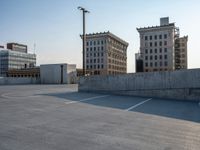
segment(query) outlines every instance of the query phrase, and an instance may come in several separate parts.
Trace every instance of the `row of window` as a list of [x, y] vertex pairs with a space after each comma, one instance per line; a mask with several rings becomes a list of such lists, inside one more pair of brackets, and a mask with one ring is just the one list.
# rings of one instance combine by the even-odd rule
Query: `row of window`
[[87, 52], [86, 57], [90, 57], [88, 56], [93, 57], [91, 56], [97, 57], [102, 56], [103, 58], [104, 54], [103, 52], [101, 53], [88, 53]]
[[[153, 53], [153, 49], [148, 49], [150, 50], [146, 49], [145, 50], [145, 54], [152, 53]], [[154, 53], [158, 53], [158, 49], [154, 49]], [[162, 53], [163, 49], [161, 48], [160, 47], [159, 52]], [[167, 53], [167, 48], [164, 48], [164, 52]]]
[[164, 64], [163, 64], [162, 60], [158, 65], [158, 62], [152, 63], [154, 62], [147, 63], [146, 61], [145, 66], [146, 67], [150, 67], [148, 66], [153, 67], [160, 67], [164, 66], [167, 67], [168, 66], [168, 62], [166, 61], [165, 60]]
[[[161, 46], [163, 46], [163, 43], [165, 47], [166, 45], [167, 47], [167, 41], [164, 41], [164, 43], [161, 41], [159, 42], [154, 42], [154, 47]], [[153, 47], [153, 42], [149, 42], [149, 46], [148, 43], [145, 43], [145, 46], [148, 47], [148, 46]]]
[[103, 40], [98, 40], [96, 41], [87, 41], [86, 45], [89, 46], [90, 44], [90, 46], [94, 45], [98, 45], [102, 44], [102, 46], [105, 42], [106, 44], [106, 39], [105, 41]]
[[[87, 59], [86, 62], [89, 63], [100, 63], [100, 59], [89, 59], [91, 60]], [[101, 59], [101, 63], [103, 63], [103, 59]]]
[[145, 36], [145, 40], [153, 40], [153, 37], [155, 41], [156, 40], [159, 38], [160, 39], [164, 39], [162, 38], [167, 39], [167, 34], [162, 35], [161, 33], [160, 35], [156, 35], [152, 36], [153, 35], [147, 36]]
[[[148, 59], [152, 60], [153, 58], [153, 56], [147, 57], [149, 56], [145, 56], [145, 60], [149, 60]], [[162, 60], [163, 58], [163, 56], [161, 55], [159, 55], [159, 59]], [[156, 56], [155, 54], [154, 59], [157, 60], [158, 58], [157, 54]], [[168, 58], [167, 55], [164, 55], [164, 59], [167, 59]]]
[[[169, 69], [164, 68], [166, 69], [159, 68], [161, 69], [157, 68], [159, 69], [153, 69], [153, 71], [163, 71], [167, 71]], [[150, 69], [145, 69], [145, 73], [146, 72], [152, 71], [151, 69], [149, 70]]]
[[103, 52], [104, 48], [103, 46], [99, 47], [91, 47], [86, 49], [88, 53], [89, 49], [91, 51], [95, 50], [93, 51], [97, 51], [96, 50], [100, 51], [100, 48]]
[[87, 65], [87, 69], [103, 69], [104, 67], [103, 63], [102, 65]]

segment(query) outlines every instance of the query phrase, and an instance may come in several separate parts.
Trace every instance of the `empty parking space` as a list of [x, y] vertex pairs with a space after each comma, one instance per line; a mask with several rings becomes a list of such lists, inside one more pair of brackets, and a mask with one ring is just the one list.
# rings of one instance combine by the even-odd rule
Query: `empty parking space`
[[199, 149], [200, 145], [200, 107], [198, 103], [193, 101], [189, 102], [177, 100], [157, 99], [150, 97], [119, 96], [115, 95], [94, 93], [83, 93], [77, 92], [77, 85], [25, 85], [21, 86], [0, 86], [0, 149], [5, 150], [27, 149], [32, 150], [38, 149], [49, 150], [54, 150], [79, 149], [83, 150], [106, 149], [129, 149], [133, 150], [144, 149], [152, 150], [159, 149], [165, 150], [174, 149], [178, 150], [189, 149]]

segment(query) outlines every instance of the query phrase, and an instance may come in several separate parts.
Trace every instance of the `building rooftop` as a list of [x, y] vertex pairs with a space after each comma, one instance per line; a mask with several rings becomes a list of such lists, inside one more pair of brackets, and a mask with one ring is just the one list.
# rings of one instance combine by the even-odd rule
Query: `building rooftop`
[[153, 29], [162, 28], [171, 27], [175, 27], [175, 23], [171, 23], [167, 25], [155, 26], [150, 26], [146, 27], [136, 28], [138, 31], [145, 30]]
[[[109, 31], [105, 32], [100, 32], [94, 33], [86, 34], [86, 37], [93, 37], [106, 36], [110, 36], [110, 37], [118, 40], [127, 46], [129, 45], [128, 42], [125, 41], [120, 38]], [[82, 34], [81, 37], [82, 39]]]

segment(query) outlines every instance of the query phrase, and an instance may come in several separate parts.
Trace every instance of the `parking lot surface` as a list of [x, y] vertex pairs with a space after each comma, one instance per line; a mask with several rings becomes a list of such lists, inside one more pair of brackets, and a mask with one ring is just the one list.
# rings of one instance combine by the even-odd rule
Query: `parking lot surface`
[[200, 150], [200, 103], [192, 101], [190, 102], [178, 100], [157, 99], [150, 97], [141, 97], [121, 96], [105, 94], [89, 93], [81, 93], [77, 91], [77, 85], [17, 85], [13, 86], [0, 86], [0, 150], [128, 150]]

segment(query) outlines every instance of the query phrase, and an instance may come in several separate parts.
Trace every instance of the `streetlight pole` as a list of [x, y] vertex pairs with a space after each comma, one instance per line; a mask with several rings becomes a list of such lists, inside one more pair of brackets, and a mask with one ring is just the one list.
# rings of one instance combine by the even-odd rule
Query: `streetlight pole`
[[83, 15], [83, 33], [82, 37], [83, 43], [82, 41], [83, 55], [83, 75], [84, 77], [86, 73], [85, 64], [85, 43], [86, 39], [85, 30], [85, 13], [89, 13], [89, 11], [84, 8], [79, 6], [78, 9], [82, 11]]

